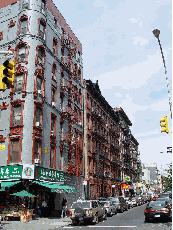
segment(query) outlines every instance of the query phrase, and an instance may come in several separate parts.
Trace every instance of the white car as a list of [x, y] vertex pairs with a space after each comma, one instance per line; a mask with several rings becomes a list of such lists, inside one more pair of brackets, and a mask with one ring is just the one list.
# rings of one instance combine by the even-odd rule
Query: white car
[[130, 197], [126, 197], [124, 198], [128, 207], [128, 209], [133, 208], [133, 203]]
[[134, 206], [138, 206], [137, 202], [135, 198], [131, 198], [131, 199], [133, 206], [134, 208]]

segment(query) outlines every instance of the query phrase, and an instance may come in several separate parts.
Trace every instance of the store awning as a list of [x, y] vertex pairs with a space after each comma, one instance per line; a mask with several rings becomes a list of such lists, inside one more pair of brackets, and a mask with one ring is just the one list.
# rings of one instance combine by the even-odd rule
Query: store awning
[[43, 182], [37, 181], [33, 181], [33, 182], [38, 184], [42, 186], [44, 186], [51, 189], [51, 192], [65, 191], [66, 192], [76, 192], [78, 191], [73, 188], [69, 186], [55, 183]]
[[1, 187], [10, 187], [21, 182], [22, 181], [2, 181], [1, 183]]
[[9, 195], [13, 195], [23, 197], [36, 197], [36, 196], [24, 190], [21, 191], [16, 193], [11, 194]]

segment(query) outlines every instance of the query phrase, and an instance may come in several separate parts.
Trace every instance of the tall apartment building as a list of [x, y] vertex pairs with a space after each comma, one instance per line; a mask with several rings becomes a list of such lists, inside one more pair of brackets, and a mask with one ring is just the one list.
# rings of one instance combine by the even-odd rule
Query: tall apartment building
[[98, 84], [98, 82], [94, 83], [90, 80], [84, 80], [84, 139], [85, 147], [84, 145], [85, 167], [85, 177], [88, 181], [87, 192], [90, 199], [101, 197], [114, 196], [116, 190], [120, 195], [121, 189], [121, 171], [122, 165], [120, 160], [120, 156], [119, 141], [118, 142], [119, 135], [118, 118], [112, 108], [101, 94]]
[[[82, 81], [83, 75], [82, 52], [82, 45], [72, 31], [59, 11], [51, 0], [8, 0], [0, 2], [0, 50], [12, 50], [15, 55], [9, 59], [15, 61], [15, 81], [14, 88], [8, 89], [0, 94], [0, 107], [1, 111], [0, 124], [0, 135], [1, 149], [0, 166], [1, 164], [0, 179], [4, 182], [16, 179], [16, 186], [19, 181], [30, 191], [36, 192], [34, 185], [39, 187], [40, 192], [38, 195], [40, 201], [47, 196], [44, 191], [54, 198], [56, 204], [52, 209], [57, 210], [64, 195], [63, 193], [54, 193], [50, 195], [51, 186], [49, 182], [53, 182], [62, 183], [78, 190], [78, 193], [67, 194], [68, 205], [78, 196], [83, 196], [83, 129], [82, 125], [83, 121], [83, 107], [82, 98], [83, 92]], [[23, 176], [25, 164], [33, 174], [31, 182], [36, 183], [28, 183], [29, 176]], [[0, 55], [0, 66], [7, 58], [7, 56]], [[19, 173], [14, 177], [8, 173], [12, 171], [15, 176], [17, 169]], [[62, 190], [55, 186], [57, 192]], [[41, 185], [41, 180], [47, 182]], [[11, 186], [11, 193], [13, 190], [13, 186]], [[68, 189], [65, 185], [63, 188]]]
[[137, 172], [138, 164], [137, 166], [138, 145], [139, 145], [137, 141], [130, 132], [129, 128], [132, 124], [122, 108], [117, 108], [113, 109], [103, 97], [99, 88], [98, 81], [94, 83], [90, 80], [84, 80], [84, 139], [85, 147], [84, 145], [85, 167], [85, 177], [88, 182], [86, 190], [89, 198], [108, 197], [106, 196], [122, 195], [123, 187], [127, 186], [129, 190], [132, 194], [134, 189], [132, 183], [138, 181], [139, 178]]

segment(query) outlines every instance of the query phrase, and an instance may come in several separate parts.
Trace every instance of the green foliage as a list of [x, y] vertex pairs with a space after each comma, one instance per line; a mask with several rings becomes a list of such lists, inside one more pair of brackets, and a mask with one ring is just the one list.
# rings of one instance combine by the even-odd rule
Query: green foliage
[[170, 165], [169, 164], [167, 171], [166, 169], [167, 173], [167, 176], [163, 177], [163, 182], [166, 192], [168, 190], [172, 190], [172, 161]]

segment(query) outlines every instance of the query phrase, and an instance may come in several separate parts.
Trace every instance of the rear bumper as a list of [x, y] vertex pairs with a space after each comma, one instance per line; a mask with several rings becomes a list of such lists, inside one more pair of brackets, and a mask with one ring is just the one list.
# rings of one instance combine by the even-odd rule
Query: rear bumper
[[[156, 219], [161, 218], [170, 218], [171, 216], [171, 214], [167, 212], [168, 213], [164, 212], [166, 213], [145, 213], [145, 217], [148, 218]], [[160, 216], [161, 217], [158, 216], [159, 214]]]

